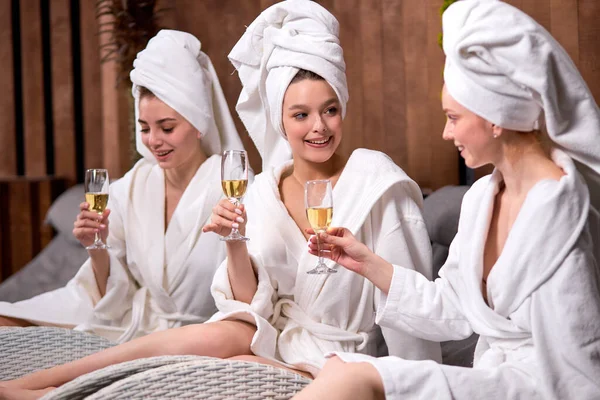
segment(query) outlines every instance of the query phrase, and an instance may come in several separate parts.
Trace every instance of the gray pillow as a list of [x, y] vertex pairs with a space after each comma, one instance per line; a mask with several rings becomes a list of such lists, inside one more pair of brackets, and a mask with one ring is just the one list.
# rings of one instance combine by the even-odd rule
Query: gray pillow
[[457, 232], [462, 199], [469, 186], [445, 186], [435, 191], [424, 199], [423, 208], [423, 214], [428, 233], [432, 242], [438, 243], [445, 246], [449, 246]]
[[55, 237], [32, 261], [0, 284], [0, 301], [14, 302], [24, 300], [43, 293], [65, 286], [70, 279], [74, 276], [88, 257], [88, 253], [79, 243], [75, 244], [71, 242], [68, 236], [60, 234]]
[[46, 216], [45, 222], [51, 225], [58, 233], [62, 235], [71, 242], [75, 243], [79, 243], [72, 233], [74, 223], [79, 212], [79, 204], [85, 200], [84, 184], [79, 184], [70, 188], [59, 196], [52, 204]]

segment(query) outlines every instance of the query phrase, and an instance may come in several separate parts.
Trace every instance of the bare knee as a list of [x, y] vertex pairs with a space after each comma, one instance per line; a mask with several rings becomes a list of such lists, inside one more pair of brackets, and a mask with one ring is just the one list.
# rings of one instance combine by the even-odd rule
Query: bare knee
[[218, 322], [190, 325], [175, 329], [168, 339], [169, 343], [164, 344], [172, 349], [171, 354], [187, 354], [225, 358], [252, 354], [250, 350], [250, 346], [256, 327], [243, 322], [233, 321], [220, 321]]
[[375, 367], [369, 363], [363, 362], [356, 362], [347, 363], [343, 361], [338, 357], [329, 358], [317, 377], [317, 379], [327, 381], [331, 387], [344, 387], [352, 393], [362, 393], [360, 398], [371, 399], [385, 399], [385, 392], [382, 379]]

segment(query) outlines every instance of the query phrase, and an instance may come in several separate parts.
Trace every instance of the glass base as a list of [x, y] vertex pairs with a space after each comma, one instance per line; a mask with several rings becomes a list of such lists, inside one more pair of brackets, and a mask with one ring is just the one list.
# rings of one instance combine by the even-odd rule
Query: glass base
[[86, 247], [86, 250], [99, 250], [108, 249], [111, 247], [101, 241], [96, 241], [91, 245]]
[[318, 263], [316, 267], [314, 269], [307, 271], [307, 274], [329, 274], [335, 273], [339, 272], [335, 269], [330, 268], [324, 263]]
[[242, 235], [237, 231], [232, 231], [229, 236], [224, 237], [220, 237], [221, 242], [222, 241], [227, 241], [238, 242], [247, 241], [251, 240], [249, 238]]

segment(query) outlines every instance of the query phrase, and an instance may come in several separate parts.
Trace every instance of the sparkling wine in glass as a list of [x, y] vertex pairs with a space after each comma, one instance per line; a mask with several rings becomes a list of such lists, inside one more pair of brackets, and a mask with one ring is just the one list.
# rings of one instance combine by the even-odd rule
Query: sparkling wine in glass
[[308, 221], [316, 234], [318, 249], [318, 262], [314, 269], [306, 272], [309, 274], [323, 274], [336, 273], [337, 270], [329, 268], [325, 263], [321, 254], [321, 246], [319, 234], [325, 232], [331, 223], [333, 212], [332, 187], [330, 180], [312, 180], [305, 183], [305, 204]]
[[[89, 211], [96, 212], [99, 216], [100, 221], [108, 203], [109, 193], [109, 182], [108, 171], [105, 169], [87, 169], [85, 175], [85, 197], [86, 201], [89, 205]], [[102, 249], [107, 249], [110, 247], [103, 242], [99, 234], [100, 233], [95, 233], [95, 239], [94, 243], [86, 247], [87, 250]]]
[[[237, 207], [241, 202], [241, 200], [245, 193], [248, 185], [248, 169], [249, 169], [247, 153], [243, 150], [228, 150], [223, 153], [221, 165], [221, 179], [223, 191], [231, 203]], [[241, 235], [237, 228], [233, 228], [229, 235], [225, 237], [220, 238], [224, 241], [246, 241], [250, 239]]]

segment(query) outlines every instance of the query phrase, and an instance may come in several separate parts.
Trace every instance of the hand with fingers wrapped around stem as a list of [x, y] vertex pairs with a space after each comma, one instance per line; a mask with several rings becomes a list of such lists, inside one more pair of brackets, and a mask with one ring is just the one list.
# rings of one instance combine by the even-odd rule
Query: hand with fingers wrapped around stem
[[306, 233], [312, 235], [308, 242], [309, 253], [318, 257], [320, 244], [322, 257], [330, 259], [341, 266], [366, 278], [372, 282], [381, 290], [387, 294], [390, 286], [393, 274], [393, 265], [373, 252], [364, 244], [359, 241], [347, 228], [339, 227], [329, 227], [326, 232], [318, 233], [318, 238], [313, 229], [306, 229]]
[[99, 233], [102, 242], [106, 243], [109, 232], [109, 221], [110, 209], [105, 209], [100, 217], [97, 212], [89, 210], [90, 204], [86, 202], [83, 202], [79, 204], [80, 211], [74, 224], [73, 234], [81, 244], [85, 247], [91, 246], [95, 241], [95, 235]]
[[241, 235], [245, 235], [246, 224], [247, 219], [245, 207], [242, 203], [235, 204], [227, 199], [222, 199], [213, 207], [211, 221], [203, 227], [203, 232], [213, 232], [224, 237], [228, 236], [234, 228], [238, 230]]

